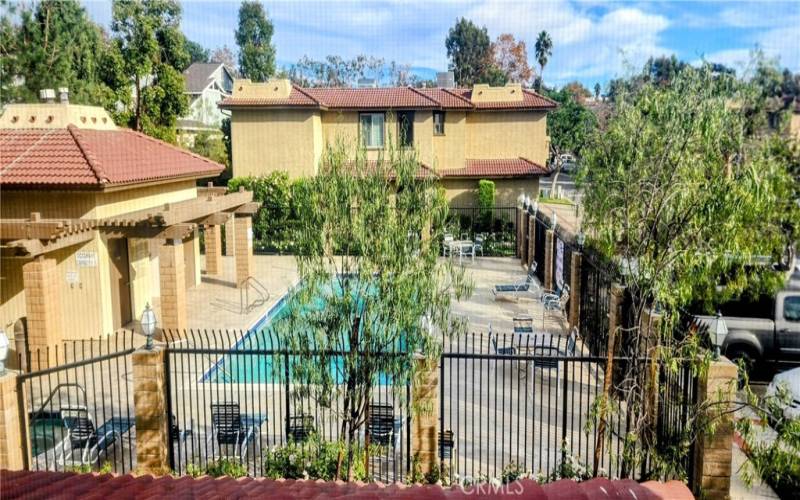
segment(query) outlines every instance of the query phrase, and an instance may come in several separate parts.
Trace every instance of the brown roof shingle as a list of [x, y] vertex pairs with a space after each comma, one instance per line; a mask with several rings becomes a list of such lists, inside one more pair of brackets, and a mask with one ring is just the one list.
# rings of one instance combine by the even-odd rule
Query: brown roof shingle
[[538, 164], [524, 158], [516, 158], [514, 159], [467, 159], [465, 167], [439, 170], [439, 174], [444, 178], [464, 177], [464, 178], [487, 177], [499, 178], [506, 177], [525, 177], [545, 175], [549, 174], [549, 170]]
[[41, 471], [0, 471], [3, 499], [42, 498], [87, 498], [110, 499], [153, 498], [265, 498], [303, 500], [327, 498], [359, 498], [364, 500], [393, 499], [415, 500], [489, 498], [521, 498], [533, 500], [613, 498], [623, 500], [654, 500], [668, 498], [675, 500], [688, 500], [694, 498], [686, 485], [677, 481], [662, 483], [649, 482], [641, 484], [631, 480], [611, 480], [600, 478], [578, 483], [567, 479], [540, 485], [529, 479], [519, 481], [498, 490], [484, 485], [483, 489], [454, 487], [446, 488], [436, 485], [420, 485], [408, 486], [398, 483], [393, 485], [293, 480], [278, 480], [246, 478], [236, 479], [225, 477], [216, 479], [208, 477], [201, 478], [162, 476], [121, 476]]
[[81, 129], [71, 125], [66, 129], [0, 129], [0, 186], [48, 186], [77, 187], [111, 185], [143, 182], [182, 177], [205, 177], [217, 175], [224, 169], [223, 165], [137, 132], [126, 129], [110, 130]]

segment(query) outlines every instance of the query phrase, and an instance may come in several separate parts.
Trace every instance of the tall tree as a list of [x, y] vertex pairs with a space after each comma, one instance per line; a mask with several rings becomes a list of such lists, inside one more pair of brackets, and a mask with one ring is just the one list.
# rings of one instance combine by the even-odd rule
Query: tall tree
[[662, 56], [655, 58], [651, 57], [645, 64], [643, 71], [645, 77], [657, 85], [669, 85], [672, 81], [687, 65], [685, 62], [680, 60], [674, 55], [668, 56]]
[[259, 82], [268, 80], [275, 72], [275, 50], [272, 39], [274, 29], [272, 23], [267, 17], [266, 11], [259, 0], [244, 0], [239, 9], [239, 19], [238, 28], [235, 33], [236, 42], [239, 48], [239, 70], [243, 77]]
[[600, 98], [601, 90], [602, 90], [601, 86], [599, 82], [596, 82], [594, 86], [594, 95], [596, 100], [598, 100]]
[[[621, 267], [618, 279], [625, 286], [630, 305], [622, 352], [626, 356], [650, 355], [674, 360], [683, 353], [697, 352], [700, 335], [673, 336], [682, 310], [691, 300], [736, 297], [745, 290], [772, 292], [784, 279], [772, 266], [755, 264], [766, 257], [778, 263], [793, 238], [785, 229], [798, 225], [798, 206], [790, 201], [794, 184], [783, 161], [763, 137], [748, 135], [748, 102], [755, 96], [751, 83], [720, 81], [706, 65], [698, 69], [686, 67], [666, 86], [647, 81], [637, 92], [617, 95], [616, 109], [605, 130], [596, 134], [583, 156], [582, 181], [592, 187], [584, 192], [584, 226], [590, 228], [591, 244]], [[632, 440], [626, 439], [624, 456], [642, 457], [632, 450], [641, 446], [656, 453], [668, 446], [672, 457], [688, 454], [691, 442], [704, 431], [692, 425], [695, 438], [674, 439], [659, 448], [658, 437], [646, 431]], [[630, 391], [617, 406], [625, 405], [636, 429], [648, 418], [646, 391]], [[618, 386], [647, 387], [643, 368], [627, 364], [624, 382]], [[663, 316], [659, 328], [646, 323], [645, 308], [659, 308]], [[606, 384], [598, 413], [600, 429], [604, 428], [610, 384]], [[702, 370], [694, 354], [685, 357]]]
[[185, 85], [181, 72], [188, 65], [190, 57], [184, 43], [186, 39], [180, 30], [181, 6], [176, 0], [115, 0], [112, 10], [112, 30], [123, 61], [125, 74], [129, 76], [134, 85], [133, 112], [129, 120], [131, 126], [135, 129], [171, 142], [175, 142], [175, 125], [178, 118], [188, 111], [188, 103], [184, 93]]
[[[90, 20], [85, 10], [77, 0], [42, 0], [29, 8], [24, 4], [9, 6], [10, 11], [18, 7], [19, 24], [14, 25], [10, 18], [3, 17], [0, 26], [2, 88], [0, 94], [1, 102], [18, 101], [36, 101], [40, 89], [66, 87], [70, 90], [70, 98], [74, 103], [100, 105], [111, 111], [120, 96], [117, 92], [124, 81], [120, 71], [118, 54], [113, 54], [114, 47], [109, 44], [100, 27]], [[11, 84], [16, 77], [23, 84], [19, 85]]]
[[185, 44], [187, 51], [189, 54], [189, 64], [196, 63], [206, 63], [210, 62], [210, 51], [202, 46], [202, 45], [196, 42], [186, 39]]
[[517, 41], [511, 33], [503, 33], [491, 44], [492, 64], [504, 74], [507, 80], [525, 85], [529, 84], [533, 77], [533, 72], [528, 63], [528, 57], [526, 44], [523, 40]]
[[231, 49], [226, 45], [224, 45], [215, 49], [211, 54], [209, 58], [209, 62], [218, 62], [222, 63], [232, 72], [237, 76], [239, 73], [237, 68], [236, 57]]
[[[351, 59], [345, 59], [340, 56], [329, 55], [323, 60], [315, 60], [305, 56], [288, 70], [288, 76], [296, 84], [306, 87], [350, 87], [355, 85], [360, 78], [374, 78], [378, 80], [382, 79], [386, 65], [384, 59], [360, 54]], [[407, 73], [400, 75], [401, 67], [392, 61], [390, 65], [390, 77], [398, 83], [402, 80], [410, 78]]]
[[580, 103], [584, 103], [586, 99], [590, 97], [592, 94], [583, 84], [578, 81], [573, 81], [568, 83], [564, 86], [564, 90], [568, 92], [573, 96], [574, 100]]
[[[298, 289], [286, 320], [274, 328], [284, 344], [297, 354], [297, 361], [291, 364], [291, 378], [307, 389], [306, 395], [337, 414], [342, 423], [339, 435], [350, 445], [357, 441], [360, 428], [364, 427], [375, 384], [391, 384], [395, 390], [403, 390], [416, 373], [415, 355], [436, 360], [443, 338], [465, 332], [465, 322], [451, 314], [451, 302], [470, 296], [472, 287], [462, 268], [439, 258], [439, 241], [443, 237], [448, 212], [447, 203], [433, 179], [419, 176], [421, 165], [412, 152], [392, 151], [378, 162], [368, 162], [365, 151], [349, 151], [339, 143], [325, 150], [318, 175], [307, 180], [305, 188], [297, 191], [299, 216], [296, 259], [303, 286]], [[349, 457], [339, 456], [338, 464], [353, 465], [353, 446], [345, 446]], [[351, 472], [337, 471], [336, 477], [352, 478]], [[417, 236], [430, 231], [428, 238]]]
[[553, 44], [550, 35], [544, 30], [538, 34], [535, 45], [535, 52], [537, 61], [540, 66], [540, 73], [538, 82], [538, 86], [541, 90], [544, 84], [543, 79], [543, 73], [544, 69], [547, 64], [552, 53]]
[[476, 83], [481, 83], [485, 75], [491, 59], [491, 45], [486, 26], [480, 28], [471, 21], [461, 17], [449, 31], [445, 44], [450, 62], [449, 67], [454, 73], [456, 83], [460, 86], [471, 86]]

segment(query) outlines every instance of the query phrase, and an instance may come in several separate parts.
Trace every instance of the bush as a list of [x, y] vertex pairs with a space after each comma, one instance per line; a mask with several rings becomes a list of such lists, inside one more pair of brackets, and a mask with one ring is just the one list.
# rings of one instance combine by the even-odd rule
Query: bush
[[480, 213], [481, 224], [484, 228], [488, 228], [490, 226], [492, 215], [492, 210], [495, 205], [495, 195], [496, 191], [494, 181], [481, 179], [478, 184], [478, 198]]
[[[240, 478], [247, 475], [247, 471], [244, 465], [236, 460], [225, 458], [220, 458], [219, 460], [209, 463], [206, 469], [206, 474], [213, 477], [219, 477], [226, 476], [234, 478]], [[191, 474], [189, 475], [194, 475], [192, 471], [187, 471]]]
[[[339, 441], [330, 442], [322, 440], [316, 436], [312, 436], [302, 443], [291, 441], [284, 446], [274, 448], [266, 453], [264, 460], [265, 476], [275, 479], [281, 478], [292, 479], [320, 479], [328, 481], [335, 479], [340, 456], [342, 457], [342, 467], [340, 473], [342, 479], [346, 479], [347, 469], [347, 446], [345, 442]], [[353, 444], [353, 470], [354, 480], [365, 481], [369, 479], [364, 465], [365, 455], [363, 445]], [[377, 446], [370, 446], [370, 456], [381, 454], [381, 448]]]
[[238, 177], [231, 179], [228, 183], [229, 192], [235, 192], [241, 187], [253, 192], [253, 200], [262, 204], [258, 212], [253, 219], [254, 244], [257, 250], [284, 253], [295, 251], [294, 238], [294, 232], [297, 224], [298, 204], [303, 198], [301, 191], [306, 188], [306, 179], [301, 179], [291, 182], [286, 172], [277, 171], [261, 177]]

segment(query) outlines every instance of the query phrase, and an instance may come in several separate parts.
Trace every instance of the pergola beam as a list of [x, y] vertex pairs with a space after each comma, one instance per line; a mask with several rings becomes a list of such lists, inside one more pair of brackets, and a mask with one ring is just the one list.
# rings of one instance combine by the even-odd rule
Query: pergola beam
[[85, 231], [67, 235], [56, 239], [43, 241], [39, 239], [21, 239], [13, 241], [3, 245], [4, 248], [13, 249], [11, 252], [18, 255], [20, 251], [32, 257], [40, 255], [71, 246], [88, 242], [94, 238], [94, 231]]

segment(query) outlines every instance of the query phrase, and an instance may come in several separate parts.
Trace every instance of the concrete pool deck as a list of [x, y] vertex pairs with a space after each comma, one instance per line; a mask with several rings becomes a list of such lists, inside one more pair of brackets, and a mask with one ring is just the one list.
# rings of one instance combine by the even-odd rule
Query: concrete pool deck
[[[203, 273], [201, 284], [187, 291], [188, 325], [190, 329], [210, 330], [214, 329], [247, 330], [273, 306], [299, 279], [294, 256], [256, 255], [253, 259], [253, 277], [269, 291], [269, 296], [265, 303], [242, 314], [241, 291], [235, 287], [234, 257], [222, 257], [223, 273], [219, 276], [210, 276]], [[492, 292], [495, 284], [515, 283], [525, 278], [525, 272], [517, 259], [505, 257], [477, 257], [474, 262], [464, 260], [464, 266], [475, 283], [473, 296], [463, 302], [454, 302], [452, 310], [454, 314], [466, 317], [469, 323], [469, 331], [477, 333], [487, 333], [491, 327], [492, 332], [509, 333], [513, 331], [513, 317], [521, 315], [533, 316], [535, 329], [557, 335], [567, 335], [567, 323], [564, 316], [555, 311], [544, 311], [541, 303], [532, 294], [517, 301], [496, 300]], [[154, 306], [158, 315], [159, 311], [157, 302]]]

